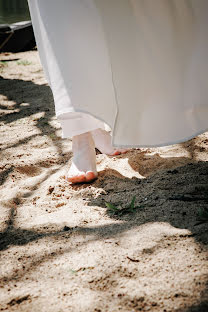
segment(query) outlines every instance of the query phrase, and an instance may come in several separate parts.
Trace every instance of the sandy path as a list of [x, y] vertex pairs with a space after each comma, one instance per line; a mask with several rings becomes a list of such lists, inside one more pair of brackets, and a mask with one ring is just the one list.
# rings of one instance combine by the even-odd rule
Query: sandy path
[[[0, 286], [0, 311], [49, 312], [68, 312], [167, 311], [208, 312], [208, 298], [207, 285], [208, 265], [207, 258], [208, 224], [195, 226], [198, 210], [208, 205], [208, 132], [183, 144], [161, 148], [133, 150], [118, 158], [97, 155], [99, 178], [92, 185], [70, 186], [63, 177], [71, 155], [71, 140], [62, 140], [60, 126], [54, 115], [53, 98], [44, 78], [36, 50], [24, 53], [0, 55], [0, 59], [8, 62], [0, 62], [0, 147], [1, 151], [0, 166]], [[114, 214], [105, 207], [105, 202], [110, 202], [121, 208], [127, 207], [135, 195], [137, 209], [133, 212]]]

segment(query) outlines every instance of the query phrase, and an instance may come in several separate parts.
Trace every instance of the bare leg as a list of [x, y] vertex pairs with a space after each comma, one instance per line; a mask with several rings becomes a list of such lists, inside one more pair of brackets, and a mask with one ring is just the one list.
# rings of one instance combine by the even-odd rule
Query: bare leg
[[110, 133], [104, 130], [100, 129], [97, 129], [91, 132], [95, 143], [95, 146], [101, 153], [113, 156], [115, 155], [119, 155], [127, 152], [127, 150], [125, 149], [117, 149], [112, 146], [111, 141], [111, 137]]
[[71, 166], [66, 177], [69, 182], [73, 183], [77, 183], [90, 182], [97, 178], [96, 161], [96, 157], [94, 141], [90, 132], [89, 132], [76, 136], [75, 135], [72, 139], [72, 145], [73, 157]]

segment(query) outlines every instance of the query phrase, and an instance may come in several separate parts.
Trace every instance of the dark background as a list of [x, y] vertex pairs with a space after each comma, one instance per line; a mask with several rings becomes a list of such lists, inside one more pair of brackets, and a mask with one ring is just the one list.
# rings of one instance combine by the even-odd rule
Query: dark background
[[27, 0], [0, 0], [0, 24], [9, 24], [22, 21], [26, 21], [31, 19], [30, 16]]

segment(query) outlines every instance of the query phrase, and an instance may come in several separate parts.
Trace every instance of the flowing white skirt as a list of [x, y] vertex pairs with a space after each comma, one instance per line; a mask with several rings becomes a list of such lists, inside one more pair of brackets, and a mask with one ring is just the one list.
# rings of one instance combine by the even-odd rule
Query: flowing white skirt
[[184, 141], [208, 129], [208, 0], [52, 0], [28, 0], [37, 43], [42, 63], [54, 96], [56, 113], [61, 122], [64, 137], [68, 137], [99, 128], [103, 128], [105, 122], [112, 130], [113, 145], [118, 146], [159, 146]]

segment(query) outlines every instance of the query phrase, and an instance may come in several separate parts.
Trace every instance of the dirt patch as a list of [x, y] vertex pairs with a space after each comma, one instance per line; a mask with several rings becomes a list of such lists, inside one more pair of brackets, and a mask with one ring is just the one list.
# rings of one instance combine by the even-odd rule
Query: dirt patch
[[[208, 206], [208, 132], [184, 143], [161, 148], [145, 149], [132, 149], [127, 154], [116, 157], [109, 157], [99, 154], [97, 158], [99, 178], [91, 184], [70, 186], [64, 179], [65, 172], [70, 164], [71, 152], [71, 140], [62, 140], [60, 125], [55, 116], [52, 94], [45, 80], [36, 50], [18, 54], [1, 54], [0, 73], [0, 122], [1, 126], [0, 139], [1, 158], [0, 167], [0, 224], [1, 228], [0, 237], [0, 311], [43, 311], [52, 312], [71, 311], [114, 312], [118, 311], [131, 312], [135, 311], [180, 312], [208, 312], [208, 294], [207, 290], [208, 272], [207, 256], [208, 224], [196, 225], [198, 211]], [[106, 207], [106, 201], [121, 210], [129, 206], [135, 197], [135, 209], [123, 211], [118, 213]]]

